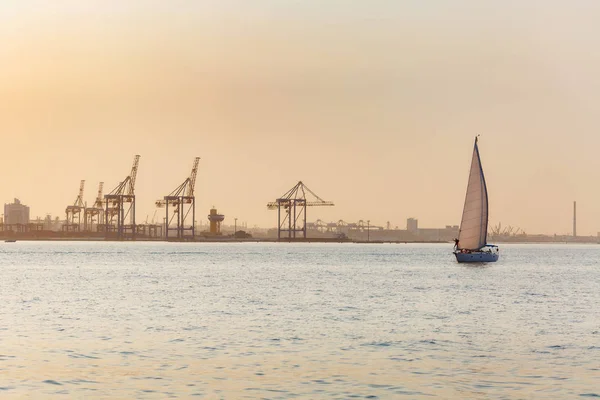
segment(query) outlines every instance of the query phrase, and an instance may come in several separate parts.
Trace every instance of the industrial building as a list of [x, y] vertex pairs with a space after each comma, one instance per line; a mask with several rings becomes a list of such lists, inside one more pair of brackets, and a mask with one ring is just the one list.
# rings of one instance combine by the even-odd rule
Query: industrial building
[[4, 225], [25, 225], [29, 224], [30, 215], [30, 211], [29, 207], [21, 203], [19, 199], [15, 198], [13, 203], [7, 204], [4, 205]]
[[419, 231], [418, 224], [418, 219], [412, 218], [408, 218], [407, 221], [407, 231], [411, 232], [412, 233], [416, 233]]

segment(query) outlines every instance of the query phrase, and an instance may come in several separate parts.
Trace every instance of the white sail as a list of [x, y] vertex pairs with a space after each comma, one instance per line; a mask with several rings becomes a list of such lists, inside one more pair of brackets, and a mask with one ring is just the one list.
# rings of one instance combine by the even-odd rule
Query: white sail
[[464, 207], [459, 234], [459, 241], [458, 245], [459, 249], [477, 250], [481, 248], [486, 244], [487, 236], [488, 214], [488, 200], [486, 184], [480, 160], [476, 137], [473, 153], [471, 166]]

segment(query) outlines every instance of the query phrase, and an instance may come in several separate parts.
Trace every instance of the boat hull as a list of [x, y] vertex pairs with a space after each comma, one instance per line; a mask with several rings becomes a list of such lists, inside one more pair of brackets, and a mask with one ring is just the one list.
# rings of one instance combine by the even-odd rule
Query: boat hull
[[480, 252], [476, 251], [474, 252], [465, 253], [457, 252], [454, 253], [458, 262], [461, 263], [473, 263], [492, 262], [496, 262], [500, 255], [496, 252]]

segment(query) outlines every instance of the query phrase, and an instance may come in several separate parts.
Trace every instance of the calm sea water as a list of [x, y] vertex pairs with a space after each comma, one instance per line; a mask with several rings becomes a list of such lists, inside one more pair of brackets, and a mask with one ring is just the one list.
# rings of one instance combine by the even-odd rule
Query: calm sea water
[[268, 244], [96, 243], [19, 242], [0, 244], [0, 398], [185, 398], [196, 396], [211, 398], [458, 398], [524, 399], [529, 398], [559, 399], [600, 396], [600, 245], [504, 245], [500, 262], [483, 266], [458, 265], [451, 254], [451, 245]]

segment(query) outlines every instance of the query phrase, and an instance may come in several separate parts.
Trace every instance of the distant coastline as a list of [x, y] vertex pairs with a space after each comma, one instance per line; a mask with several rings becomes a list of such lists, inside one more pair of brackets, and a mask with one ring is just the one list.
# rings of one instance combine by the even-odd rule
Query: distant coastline
[[[276, 238], [235, 238], [230, 236], [210, 237], [201, 237], [180, 239], [172, 238], [167, 239], [163, 237], [154, 238], [142, 237], [131, 240], [119, 240], [115, 238], [95, 237], [43, 236], [24, 236], [14, 235], [12, 236], [0, 236], [0, 240], [7, 241], [37, 241], [76, 242], [167, 242], [190, 243], [275, 243], [344, 243], [367, 244], [452, 244], [452, 241], [411, 241], [389, 240], [363, 240], [332, 238], [311, 238], [283, 239], [279, 240]], [[499, 240], [490, 239], [490, 243], [499, 244], [599, 244], [600, 240], [597, 237], [591, 236], [574, 238], [549, 240], [551, 237], [540, 239], [539, 237], [533, 238], [515, 238]]]

